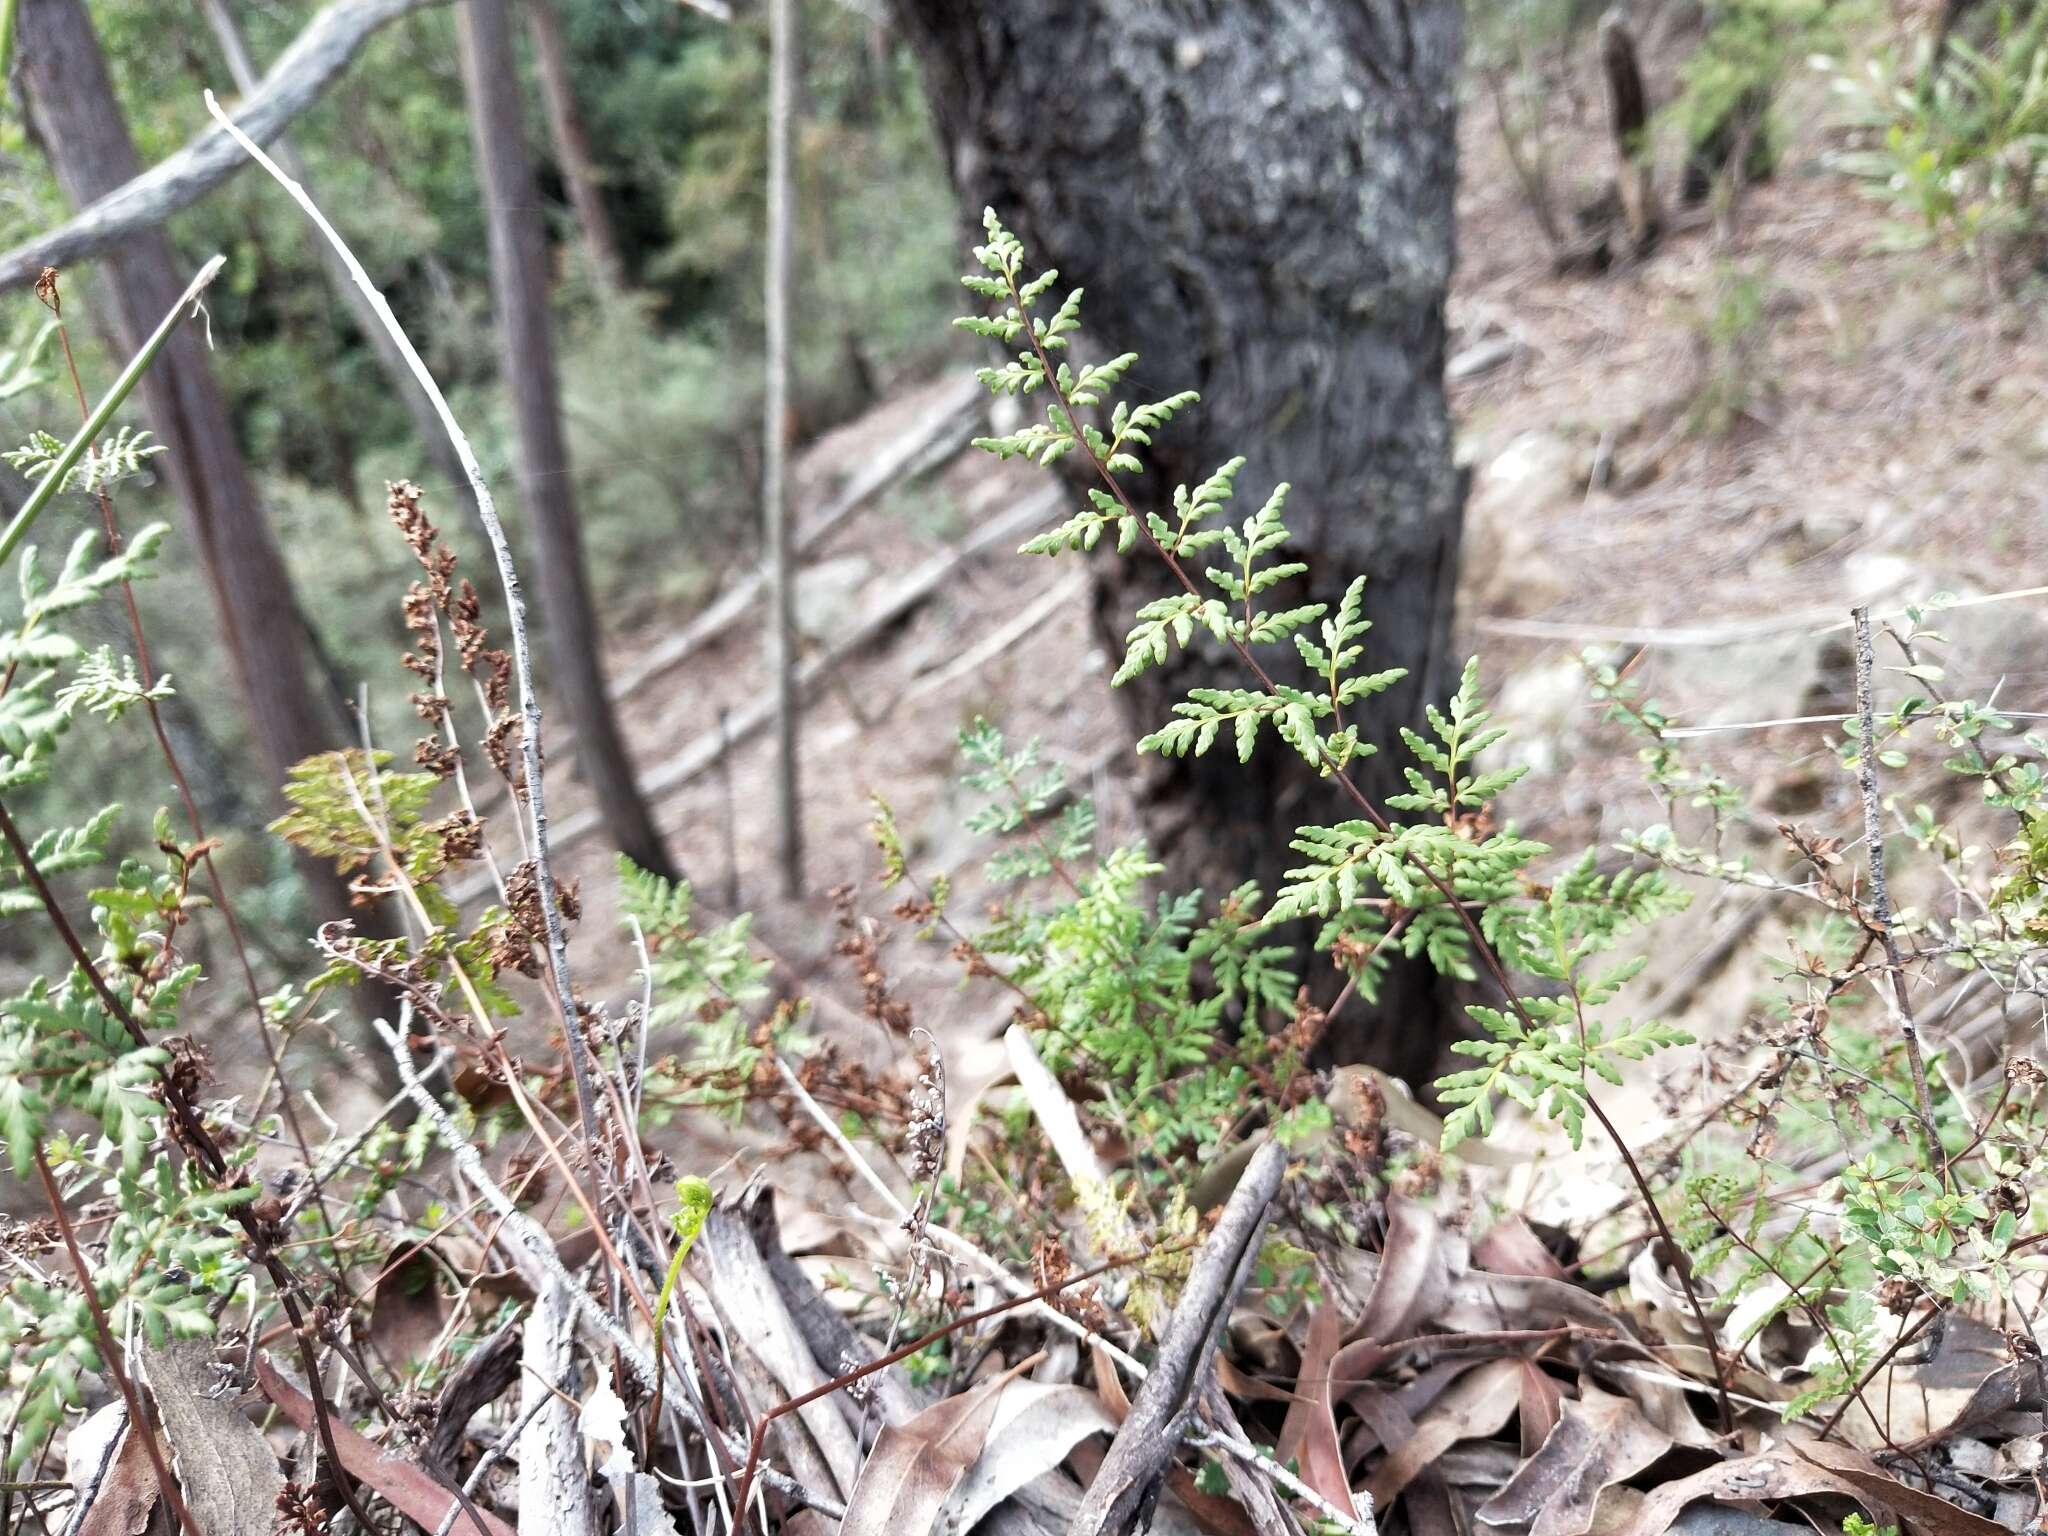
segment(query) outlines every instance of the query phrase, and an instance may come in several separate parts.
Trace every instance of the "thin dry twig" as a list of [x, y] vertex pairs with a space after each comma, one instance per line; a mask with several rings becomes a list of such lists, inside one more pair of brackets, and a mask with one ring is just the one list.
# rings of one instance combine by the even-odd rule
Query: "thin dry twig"
[[655, 1362], [631, 1335], [573, 1279], [546, 1233], [518, 1206], [491, 1175], [480, 1154], [414, 1072], [401, 1032], [378, 1019], [374, 1024], [390, 1051], [405, 1090], [448, 1148], [463, 1176], [501, 1218], [503, 1232], [555, 1283], [565, 1290], [578, 1313], [617, 1350], [621, 1361], [633, 1378], [651, 1394], [656, 1388]]
[[523, 591], [505, 531], [478, 460], [436, 381], [383, 296], [345, 241], [301, 186], [231, 121], [209, 90], [205, 97], [209, 111], [243, 149], [283, 187], [332, 246], [396, 344], [436, 411], [468, 478], [486, 536], [491, 545], [505, 601], [521, 704], [523, 777], [538, 892], [552, 973], [584, 1132], [589, 1141], [594, 1165], [602, 1140], [588, 1044], [580, 1028], [570, 974], [565, 931], [551, 866], [542, 769], [541, 711], [534, 678]]
[[40, 1145], [33, 1149], [34, 1162], [61, 1234], [63, 1245], [92, 1318], [105, 1366], [116, 1382], [128, 1416], [127, 1432], [140, 1435], [151, 1469], [175, 1531], [198, 1532], [159, 1445], [139, 1395], [113, 1335], [90, 1270], [79, 1247], [62, 1194]]
[[[1015, 1301], [1027, 1302], [1034, 1314], [1089, 1344], [1099, 1348], [1135, 1379], [1144, 1380], [1148, 1367], [1125, 1350], [1040, 1298], [1033, 1301], [1029, 1287], [967, 1238], [933, 1222], [925, 1228], [932, 1239], [961, 1258], [972, 1261]], [[774, 1064], [795, 1099], [840, 1151], [854, 1171], [873, 1189], [900, 1221], [910, 1221], [911, 1211], [859, 1153], [837, 1123], [808, 1092], [779, 1056]]]
[[[1893, 915], [1886, 874], [1882, 818], [1876, 770], [1877, 743], [1874, 698], [1874, 654], [1868, 607], [1860, 606], [1851, 611], [1855, 630], [1854, 662], [1859, 738], [1857, 770], [1869, 867], [1871, 896], [1867, 921], [1874, 928], [1886, 954], [1892, 985], [1891, 1002], [1909, 1065], [1921, 1127], [1931, 1158], [1940, 1158], [1941, 1149], [1917, 1027], [1911, 1010], [1908, 983], [1893, 929]], [[1941, 1167], [1944, 1179], [1951, 1177], [1946, 1163]]]

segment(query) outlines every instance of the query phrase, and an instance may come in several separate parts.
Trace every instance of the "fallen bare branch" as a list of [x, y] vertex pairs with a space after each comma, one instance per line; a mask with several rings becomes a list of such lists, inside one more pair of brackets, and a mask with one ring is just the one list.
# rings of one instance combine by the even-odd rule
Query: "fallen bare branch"
[[[806, 661], [797, 673], [798, 690], [806, 696], [819, 682], [882, 639], [910, 615], [941, 592], [960, 568], [1002, 543], [1015, 541], [1062, 503], [1057, 489], [1032, 496], [980, 529], [969, 540], [916, 568], [901, 586], [823, 653]], [[644, 775], [641, 785], [649, 796], [668, 794], [695, 779], [727, 754], [765, 729], [775, 717], [774, 698], [756, 698], [729, 717], [725, 731], [695, 740], [682, 752]], [[555, 830], [554, 847], [559, 850], [579, 843], [603, 824], [595, 812], [583, 811], [564, 818]], [[456, 900], [467, 901], [485, 893], [486, 883], [472, 880], [454, 890]]]
[[[211, 128], [133, 180], [93, 202], [60, 227], [0, 255], [0, 293], [31, 285], [45, 267], [66, 265], [90, 258], [140, 231], [151, 229], [198, 200], [243, 165], [243, 155], [228, 132]], [[371, 35], [391, 21], [442, 0], [338, 0], [315, 16], [237, 109], [236, 126], [255, 143], [268, 143], [325, 94]]]
[[[985, 392], [976, 380], [968, 379], [950, 386], [936, 405], [864, 463], [816, 515], [795, 532], [794, 553], [807, 556], [831, 534], [884, 491], [899, 486], [923, 470], [949, 460], [964, 446], [980, 414]], [[656, 679], [676, 669], [732, 629], [758, 606], [765, 578], [761, 570], [750, 571], [671, 636], [645, 651], [630, 667], [621, 668], [608, 689], [615, 701], [628, 699]], [[559, 760], [573, 738], [563, 737], [554, 750]]]
[[1184, 1416], [1200, 1393], [1201, 1377], [1210, 1367], [1214, 1336], [1255, 1265], [1271, 1202], [1286, 1167], [1286, 1152], [1277, 1142], [1268, 1142], [1254, 1158], [1198, 1255], [1164, 1335], [1154, 1364], [1069, 1529], [1069, 1536], [1119, 1536], [1131, 1528], [1151, 1499], [1182, 1439]]

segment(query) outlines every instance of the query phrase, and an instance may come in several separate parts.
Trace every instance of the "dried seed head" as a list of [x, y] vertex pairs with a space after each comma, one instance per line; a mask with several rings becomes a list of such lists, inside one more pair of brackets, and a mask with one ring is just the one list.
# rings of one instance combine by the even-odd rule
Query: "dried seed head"
[[918, 1074], [910, 1096], [911, 1117], [907, 1129], [907, 1146], [911, 1176], [918, 1181], [934, 1180], [943, 1165], [946, 1133], [945, 1082], [943, 1059], [935, 1039], [920, 1027], [913, 1030], [913, 1036], [919, 1043]]

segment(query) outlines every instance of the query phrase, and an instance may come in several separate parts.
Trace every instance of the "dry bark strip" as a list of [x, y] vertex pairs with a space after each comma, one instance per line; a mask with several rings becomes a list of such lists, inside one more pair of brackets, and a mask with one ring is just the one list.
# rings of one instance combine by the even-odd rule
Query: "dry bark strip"
[[1286, 1163], [1285, 1150], [1269, 1142], [1254, 1158], [1198, 1256], [1162, 1340], [1158, 1357], [1068, 1529], [1068, 1536], [1119, 1536], [1134, 1526], [1153, 1499], [1180, 1442], [1180, 1419], [1197, 1396], [1209, 1365], [1215, 1333], [1247, 1281], [1256, 1259], [1272, 1199], [1279, 1187]]
[[520, 1376], [521, 1329], [517, 1321], [503, 1325], [467, 1355], [445, 1383], [436, 1401], [433, 1418], [434, 1426], [422, 1459], [438, 1475], [453, 1479], [470, 1423], [477, 1413], [508, 1390]]

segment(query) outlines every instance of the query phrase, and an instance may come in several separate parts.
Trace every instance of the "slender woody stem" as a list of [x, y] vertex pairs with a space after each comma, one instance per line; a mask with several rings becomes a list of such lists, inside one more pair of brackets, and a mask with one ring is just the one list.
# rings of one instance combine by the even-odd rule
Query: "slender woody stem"
[[535, 685], [523, 590], [505, 531], [478, 460], [435, 379], [383, 296], [346, 242], [300, 184], [285, 173], [269, 155], [235, 125], [208, 90], [205, 98], [209, 111], [244, 150], [293, 198], [343, 261], [354, 284], [364, 294], [434, 407], [469, 481], [486, 537], [491, 546], [506, 604], [521, 706], [523, 783], [532, 839], [532, 850], [551, 973], [559, 1004], [581, 1121], [595, 1169], [602, 1139], [588, 1043], [582, 1032], [571, 980], [565, 930], [551, 867], [542, 767], [541, 709]]
[[1892, 987], [1892, 1000], [1914, 1088], [1917, 1111], [1931, 1162], [1939, 1163], [1943, 1180], [1952, 1182], [1948, 1164], [1942, 1160], [1940, 1142], [1917, 1027], [1911, 1010], [1908, 984], [1896, 939], [1885, 864], [1882, 813], [1877, 780], [1873, 644], [1868, 609], [1860, 605], [1852, 610], [1858, 731], [1857, 773], [1870, 875], [1871, 902], [1867, 920], [1885, 950]]
[[114, 1377], [128, 1414], [128, 1432], [140, 1436], [159, 1490], [176, 1531], [199, 1533], [184, 1503], [177, 1483], [165, 1461], [141, 1399], [123, 1359], [89, 1269], [78, 1244], [63, 1197], [40, 1145], [33, 1152], [35, 1165], [61, 1234], [66, 1252], [90, 1312], [108, 1373]]

